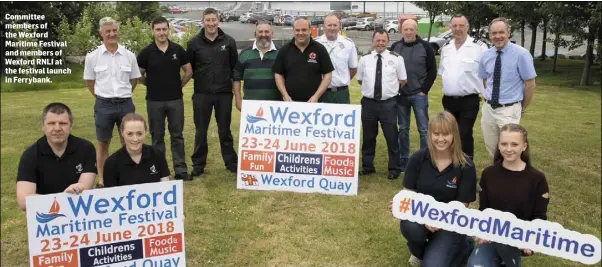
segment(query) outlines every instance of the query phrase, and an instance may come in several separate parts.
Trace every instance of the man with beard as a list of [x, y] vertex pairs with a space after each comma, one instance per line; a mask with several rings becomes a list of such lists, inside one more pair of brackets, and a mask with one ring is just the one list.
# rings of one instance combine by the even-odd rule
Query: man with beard
[[334, 66], [334, 70], [332, 74], [332, 79], [326, 92], [322, 97], [322, 101], [326, 103], [337, 103], [350, 104], [349, 84], [351, 80], [356, 74], [358, 64], [357, 51], [355, 44], [351, 39], [340, 35], [340, 20], [336, 15], [332, 14], [326, 16], [324, 20], [325, 34], [315, 39], [327, 48], [329, 55]]
[[[116, 20], [106, 16], [99, 21], [99, 32], [103, 40], [103, 44], [99, 46], [93, 51], [87, 54], [85, 60], [84, 79], [91, 94], [96, 98], [94, 106], [94, 115], [96, 130], [96, 137], [98, 141], [97, 162], [99, 181], [98, 187], [103, 186], [103, 169], [104, 163], [109, 154], [109, 148], [112, 137], [114, 126], [120, 127], [122, 117], [131, 112], [135, 112], [135, 107], [132, 100], [132, 94], [141, 75], [137, 62], [136, 56], [122, 45], [118, 45], [119, 35], [119, 26]], [[123, 145], [123, 139], [120, 135], [121, 144]]]
[[489, 37], [495, 46], [483, 52], [479, 60], [478, 73], [485, 87], [484, 96], [486, 102], [482, 107], [481, 128], [487, 151], [493, 156], [498, 146], [499, 132], [502, 127], [509, 123], [519, 124], [523, 113], [531, 101], [534, 93], [536, 73], [531, 54], [524, 48], [509, 41], [510, 27], [508, 20], [504, 18], [496, 18], [489, 24]]
[[194, 86], [193, 102], [194, 122], [196, 128], [194, 150], [191, 158], [193, 166], [192, 177], [204, 174], [208, 152], [207, 133], [213, 110], [215, 107], [215, 116], [217, 124], [222, 157], [227, 170], [233, 173], [237, 173], [237, 155], [233, 145], [233, 137], [230, 129], [233, 97], [233, 71], [236, 64], [238, 55], [236, 41], [230, 36], [224, 33], [219, 27], [218, 12], [212, 8], [206, 8], [203, 13], [203, 27], [198, 35], [187, 42], [187, 53], [193, 70]]
[[[233, 88], [235, 98], [236, 108], [240, 111], [242, 107], [242, 99], [251, 100], [261, 100], [280, 101], [282, 97], [276, 85], [271, 69], [278, 53], [278, 49], [272, 41], [273, 32], [269, 23], [261, 20], [256, 26], [255, 35], [256, 40], [253, 44], [241, 52], [234, 70], [233, 81], [234, 79]], [[244, 97], [241, 97], [241, 80], [244, 80]]]
[[444, 108], [452, 114], [453, 114], [458, 124], [462, 147], [462, 151], [472, 159], [474, 154], [474, 150], [473, 127], [477, 117], [480, 106], [480, 99], [479, 95], [483, 93], [483, 84], [478, 75], [478, 58], [488, 47], [483, 43], [468, 36], [469, 23], [466, 17], [462, 15], [456, 15], [451, 18], [450, 25], [453, 35], [453, 39], [441, 49], [441, 57], [439, 69], [439, 74], [441, 75], [443, 87], [443, 94], [442, 103]]
[[34, 195], [54, 194], [63, 192], [70, 193], [80, 193], [93, 187], [97, 171], [96, 164], [96, 152], [93, 144], [87, 140], [71, 135], [73, 119], [71, 111], [64, 103], [51, 103], [44, 108], [42, 114], [42, 129], [45, 135], [23, 152], [18, 168], [16, 190], [17, 203], [22, 211], [26, 211], [26, 197]]
[[411, 19], [406, 19], [400, 26], [400, 31], [402, 35], [402, 39], [393, 44], [391, 50], [399, 54], [403, 57], [407, 71], [407, 82], [404, 86], [400, 88], [400, 94], [397, 98], [397, 106], [399, 130], [398, 139], [400, 147], [399, 151], [402, 171], [404, 171], [410, 155], [410, 141], [409, 134], [411, 110], [413, 109], [420, 138], [420, 149], [427, 147], [428, 110], [428, 93], [432, 86], [436, 78], [437, 74], [435, 55], [428, 42], [417, 36], [417, 24], [415, 20]]
[[333, 66], [327, 50], [322, 44], [313, 40], [310, 35], [310, 22], [307, 18], [301, 17], [297, 17], [293, 23], [294, 37], [291, 41], [282, 47], [272, 68], [275, 78], [276, 84], [282, 96], [285, 101], [299, 101], [313, 103], [317, 103], [326, 90], [331, 81], [332, 76]]
[[[163, 16], [153, 20], [151, 24], [155, 41], [143, 49], [139, 54], [137, 60], [142, 75], [141, 82], [147, 86], [146, 94], [147, 110], [150, 131], [152, 139], [152, 146], [164, 154], [166, 153], [164, 138], [165, 132], [165, 119], [167, 118], [169, 131], [175, 179], [184, 180], [192, 180], [188, 174], [185, 159], [185, 150], [183, 134], [184, 122], [184, 109], [182, 88], [187, 84], [193, 73], [185, 49], [177, 43], [173, 43], [168, 39], [169, 31], [169, 23]], [[180, 78], [180, 69], [184, 70], [184, 76]]]

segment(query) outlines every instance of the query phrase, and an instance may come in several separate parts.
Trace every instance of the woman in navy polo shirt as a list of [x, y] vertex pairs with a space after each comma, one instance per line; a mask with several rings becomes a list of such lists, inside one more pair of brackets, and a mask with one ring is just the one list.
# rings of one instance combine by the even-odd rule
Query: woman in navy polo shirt
[[[462, 152], [459, 131], [456, 119], [450, 112], [442, 111], [429, 121], [428, 132], [429, 141], [426, 148], [418, 150], [410, 158], [404, 174], [403, 185], [405, 189], [432, 196], [435, 200], [444, 203], [455, 201], [463, 203], [467, 206], [476, 199], [476, 170], [474, 164], [467, 155]], [[461, 266], [465, 263], [472, 251], [475, 242], [469, 237], [453, 232], [401, 219], [400, 226], [401, 234], [405, 237], [410, 254], [410, 264], [428, 267], [452, 267]]]
[[120, 133], [123, 137], [125, 143], [123, 147], [106, 159], [104, 167], [104, 186], [108, 187], [149, 183], [164, 181], [168, 181], [170, 172], [164, 154], [149, 145], [143, 144], [146, 138], [147, 126], [145, 119], [140, 114], [134, 113], [129, 113], [123, 117], [120, 127]]
[[[531, 166], [527, 133], [523, 127], [517, 124], [507, 124], [501, 128], [498, 145], [494, 158], [494, 165], [488, 167], [483, 170], [480, 182], [479, 200], [480, 204], [479, 209], [483, 210], [488, 208], [512, 213], [519, 219], [527, 221], [538, 219], [547, 220], [547, 207], [549, 203], [549, 196], [547, 180], [543, 173]], [[529, 249], [522, 249], [477, 238], [477, 246], [468, 260], [468, 266], [499, 266], [502, 261], [507, 267], [514, 266], [521, 266], [521, 255], [528, 256], [534, 253]]]

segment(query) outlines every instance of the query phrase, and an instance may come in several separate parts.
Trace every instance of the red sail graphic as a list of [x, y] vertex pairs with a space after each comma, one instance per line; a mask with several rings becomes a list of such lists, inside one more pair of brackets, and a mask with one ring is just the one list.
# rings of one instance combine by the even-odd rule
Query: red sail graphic
[[263, 110], [261, 106], [260, 109], [257, 111], [256, 116], [257, 117], [262, 117], [263, 115]]
[[60, 211], [60, 207], [59, 203], [55, 199], [52, 204], [49, 211], [49, 214], [56, 214]]

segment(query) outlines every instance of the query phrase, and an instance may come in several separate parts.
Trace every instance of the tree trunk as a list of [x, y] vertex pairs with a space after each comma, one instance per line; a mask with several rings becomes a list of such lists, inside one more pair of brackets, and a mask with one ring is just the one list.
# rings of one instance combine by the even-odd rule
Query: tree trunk
[[557, 25], [554, 29], [554, 33], [555, 37], [554, 42], [554, 56], [552, 68], [552, 72], [555, 73], [556, 71], [556, 66], [558, 57], [558, 53], [560, 42], [560, 27], [557, 21]]
[[595, 39], [594, 35], [592, 31], [591, 30], [588, 34], [587, 46], [586, 53], [586, 57], [584, 61], [584, 67], [580, 83], [580, 86], [586, 86], [590, 84], [590, 78], [591, 62], [591, 58], [593, 55], [593, 42]]
[[541, 60], [543, 61], [546, 59], [547, 55], [546, 56], [547, 33], [547, 29], [548, 19], [544, 19], [543, 22], [543, 36], [542, 49]]
[[537, 28], [538, 22], [535, 21], [530, 23], [530, 27], [532, 31], [532, 36], [531, 40], [530, 49], [529, 50], [531, 55], [534, 56], [535, 45], [537, 32]]
[[525, 41], [525, 20], [523, 20], [525, 19], [521, 20], [520, 26], [521, 30], [521, 46], [524, 47]]
[[432, 27], [434, 23], [435, 18], [432, 14], [430, 17], [429, 31], [428, 32], [427, 42], [430, 42], [430, 39], [432, 31]]

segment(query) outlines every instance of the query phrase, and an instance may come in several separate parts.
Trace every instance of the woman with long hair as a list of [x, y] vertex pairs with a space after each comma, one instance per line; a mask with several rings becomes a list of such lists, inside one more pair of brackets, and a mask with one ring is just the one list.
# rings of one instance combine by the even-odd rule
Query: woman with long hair
[[[455, 200], [467, 206], [476, 199], [476, 169], [470, 158], [462, 152], [460, 137], [457, 122], [453, 115], [446, 111], [439, 113], [429, 121], [427, 148], [420, 149], [411, 156], [404, 174], [403, 185], [405, 189], [432, 196], [437, 202], [448, 203]], [[464, 235], [430, 226], [401, 219], [400, 226], [401, 234], [405, 237], [411, 256], [409, 262], [413, 264], [420, 264], [426, 267], [434, 266], [441, 267], [449, 266], [454, 267], [463, 265], [470, 254], [474, 245], [472, 239]]]
[[144, 144], [147, 132], [147, 125], [145, 120], [140, 114], [134, 113], [129, 113], [123, 117], [119, 130], [124, 140], [124, 146], [106, 159], [104, 167], [104, 186], [108, 187], [149, 183], [164, 181], [169, 180], [170, 171], [168, 167], [165, 155], [158, 150], [149, 145]]
[[[479, 209], [484, 210], [488, 208], [511, 213], [519, 219], [527, 221], [538, 219], [547, 220], [547, 207], [549, 203], [548, 185], [545, 175], [531, 165], [529, 149], [528, 134], [524, 127], [512, 123], [501, 127], [498, 146], [494, 156], [494, 165], [488, 167], [483, 170], [480, 182], [479, 197], [480, 204]], [[468, 261], [468, 266], [500, 266], [502, 262], [508, 267], [515, 266], [521, 266], [521, 256], [528, 256], [534, 253], [529, 249], [523, 249], [493, 242], [483, 239], [476, 238], [477, 245]]]

